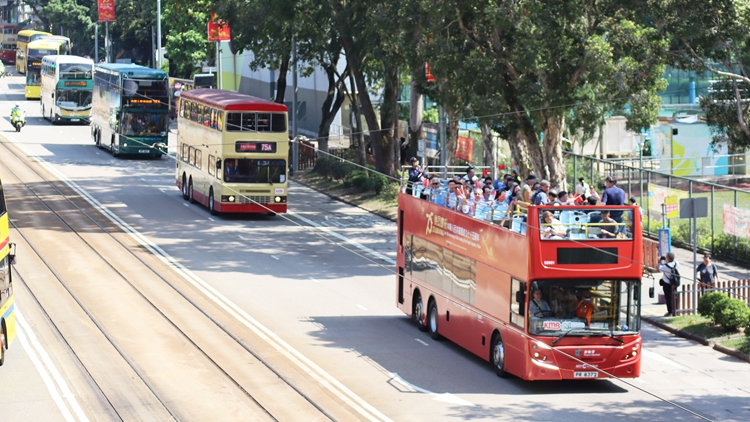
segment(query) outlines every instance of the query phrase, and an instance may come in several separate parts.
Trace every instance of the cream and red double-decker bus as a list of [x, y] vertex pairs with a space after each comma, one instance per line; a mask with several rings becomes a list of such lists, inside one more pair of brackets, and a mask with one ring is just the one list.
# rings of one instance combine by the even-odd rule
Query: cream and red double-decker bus
[[214, 89], [194, 89], [182, 93], [179, 103], [176, 172], [176, 184], [181, 190], [185, 199], [203, 204], [213, 213], [282, 213], [287, 212], [289, 143], [287, 117], [287, 107], [281, 104], [238, 93]]
[[15, 64], [16, 60], [16, 53], [18, 37], [18, 33], [21, 29], [21, 26], [5, 23], [0, 23], [0, 59], [5, 64]]
[[639, 376], [641, 360], [640, 312], [641, 308], [642, 244], [640, 213], [633, 207], [529, 206], [508, 214], [507, 208], [494, 208], [491, 212], [506, 218], [487, 218], [490, 209], [477, 206], [474, 217], [401, 192], [398, 207], [397, 275], [396, 306], [414, 320], [420, 329], [429, 331], [433, 338], [444, 337], [491, 363], [497, 375], [511, 374], [527, 380], [595, 379], [615, 377], [630, 378]]

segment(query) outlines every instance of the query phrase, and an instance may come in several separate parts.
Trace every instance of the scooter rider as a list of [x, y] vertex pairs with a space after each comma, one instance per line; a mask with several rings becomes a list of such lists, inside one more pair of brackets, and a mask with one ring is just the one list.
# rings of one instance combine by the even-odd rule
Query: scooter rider
[[11, 113], [11, 119], [16, 118], [22, 118], [25, 113], [25, 109], [22, 108], [19, 103], [15, 103], [15, 106], [12, 108]]

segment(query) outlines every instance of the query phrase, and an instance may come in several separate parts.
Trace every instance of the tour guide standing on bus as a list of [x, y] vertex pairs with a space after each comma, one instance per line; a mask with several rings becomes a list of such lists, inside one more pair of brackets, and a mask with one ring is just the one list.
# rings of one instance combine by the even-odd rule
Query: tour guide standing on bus
[[[606, 188], [602, 194], [601, 199], [601, 205], [617, 205], [621, 206], [625, 204], [625, 192], [620, 188], [616, 186], [617, 180], [615, 176], [609, 175], [605, 180]], [[622, 221], [623, 211], [611, 211], [611, 218], [620, 224]]]

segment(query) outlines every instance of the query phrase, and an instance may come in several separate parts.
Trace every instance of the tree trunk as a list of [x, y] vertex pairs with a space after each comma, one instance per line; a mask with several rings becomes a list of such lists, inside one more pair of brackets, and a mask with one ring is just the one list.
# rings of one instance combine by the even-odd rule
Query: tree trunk
[[[416, 156], [416, 152], [418, 148], [419, 140], [423, 138], [422, 114], [423, 112], [423, 96], [416, 90], [416, 78], [412, 76], [410, 99], [409, 139], [409, 146], [407, 149], [407, 157]], [[427, 164], [426, 159], [425, 160], [424, 166]]]
[[[277, 88], [276, 97], [274, 102], [282, 104], [284, 103], [285, 94], [287, 83], [286, 76], [289, 68], [290, 60], [290, 56], [286, 56], [282, 59], [279, 70], [279, 75], [277, 81]], [[292, 118], [296, 118], [296, 116], [292, 116]]]
[[459, 133], [459, 112], [453, 106], [446, 106], [445, 108], [448, 119], [447, 128], [446, 151], [441, 152], [441, 154], [448, 154], [446, 157], [446, 165], [450, 167], [456, 165], [455, 153], [457, 148], [457, 141]]
[[384, 80], [384, 97], [383, 104], [380, 110], [381, 122], [381, 136], [378, 143], [373, 142], [373, 150], [375, 157], [376, 165], [376, 169], [381, 172], [390, 176], [395, 176], [395, 138], [397, 121], [396, 116], [398, 81], [398, 71], [395, 67], [391, 69], [387, 69]]
[[[376, 114], [368, 93], [368, 87], [364, 76], [358, 68], [351, 63], [352, 57], [348, 54], [346, 59], [349, 61], [350, 69], [354, 77], [357, 87], [359, 103], [361, 106], [361, 112], [363, 113], [369, 129], [369, 140], [375, 156], [375, 166], [378, 171], [388, 174], [388, 170], [392, 165], [388, 166], [382, 162], [382, 158], [379, 160], [377, 148], [380, 148], [382, 136]], [[389, 153], [390, 149], [386, 149], [386, 157], [391, 155]]]
[[345, 99], [345, 88], [342, 79], [346, 77], [346, 69], [338, 81], [335, 76], [336, 63], [327, 65], [324, 69], [327, 75], [328, 83], [328, 87], [325, 100], [322, 106], [322, 117], [318, 132], [318, 148], [323, 151], [328, 152], [328, 143], [330, 131], [330, 127], [333, 121]]
[[483, 124], [480, 127], [482, 138], [484, 150], [483, 159], [483, 165], [489, 167], [490, 175], [494, 174], [497, 168], [496, 153], [497, 146], [493, 141], [493, 137], [491, 129], [489, 125]]
[[[511, 151], [511, 157], [517, 164], [519, 175], [522, 183], [531, 171], [526, 164], [528, 161], [528, 149], [525, 140], [524, 132], [519, 130], [511, 134], [508, 140], [509, 147]], [[510, 174], [510, 170], [506, 170], [505, 173]]]
[[564, 116], [560, 115], [553, 115], [546, 118], [542, 123], [542, 127], [544, 131], [543, 151], [545, 160], [546, 167], [549, 173], [547, 177], [553, 187], [560, 189], [566, 189], [565, 168], [565, 164], [562, 155], [562, 134], [564, 126]]
[[362, 117], [357, 95], [355, 94], [356, 90], [356, 86], [352, 72], [349, 72], [348, 75], [352, 91], [350, 97], [352, 109], [354, 116], [354, 120], [352, 120], [351, 125], [352, 137], [358, 147], [358, 154], [359, 164], [363, 166], [367, 165], [365, 140], [362, 125], [361, 126]]

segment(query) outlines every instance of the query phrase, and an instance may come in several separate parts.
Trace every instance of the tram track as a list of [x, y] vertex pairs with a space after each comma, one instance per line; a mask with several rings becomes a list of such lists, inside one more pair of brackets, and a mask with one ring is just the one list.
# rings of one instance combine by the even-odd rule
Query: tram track
[[[12, 164], [4, 163], [5, 170], [12, 175], [21, 191], [8, 197], [25, 198], [13, 204], [15, 229], [49, 274], [47, 278], [57, 283], [55, 291], [63, 291], [87, 318], [119, 358], [143, 384], [150, 401], [158, 402], [162, 409], [157, 419], [143, 418], [153, 420], [190, 420], [195, 419], [177, 393], [165, 389], [165, 385], [153, 368], [143, 364], [137, 347], [132, 347], [128, 337], [124, 339], [118, 325], [111, 322], [113, 318], [96, 303], [96, 297], [102, 290], [76, 281], [76, 269], [60, 268], [65, 259], [50, 253], [49, 246], [35, 231], [40, 227], [49, 227], [74, 238], [68, 245], [83, 245], [73, 250], [80, 261], [97, 262], [98, 271], [108, 274], [106, 282], [116, 281], [119, 291], [130, 291], [128, 298], [138, 303], [139, 310], [157, 316], [162, 329], [169, 330], [182, 356], [193, 354], [202, 356], [205, 365], [200, 370], [214, 372], [227, 381], [219, 387], [233, 386], [234, 393], [221, 395], [245, 397], [234, 405], [235, 411], [252, 409], [252, 420], [288, 420], [294, 411], [294, 419], [317, 420], [340, 419], [326, 411], [310, 397], [247, 345], [246, 333], [237, 334], [237, 327], [226, 327], [215, 309], [207, 310], [206, 303], [187, 287], [179, 284], [176, 276], [156, 262], [149, 262], [143, 251], [128, 244], [126, 235], [109, 222], [99, 220], [92, 209], [64, 184], [53, 180], [7, 145], [2, 148], [14, 157]], [[101, 367], [93, 368], [84, 351], [67, 338], [73, 335], [63, 327], [58, 327], [59, 310], [47, 314], [54, 327], [110, 405], [110, 410], [122, 420], [141, 419], [130, 414], [122, 415], [121, 409], [134, 409], [121, 402], [133, 404], [131, 398], [112, 398], [113, 392], [111, 385], [101, 385]], [[24, 280], [23, 267], [17, 268], [19, 279], [29, 290], [34, 299], [46, 313], [50, 307], [49, 298]], [[248, 382], [248, 377], [256, 378], [259, 372], [269, 380], [274, 393], [285, 392], [285, 397], [263, 395], [259, 399], [258, 382]], [[222, 341], [232, 346], [219, 351], [214, 339], [207, 341], [204, 329], [208, 326], [221, 333]], [[177, 296], [183, 304], [192, 308], [188, 313], [176, 305], [165, 306], [162, 296], [168, 288], [168, 296]], [[255, 360], [263, 369], [259, 371], [256, 365], [252, 374], [230, 362], [245, 362]], [[236, 420], [237, 413], [227, 412], [227, 420]], [[25, 180], [23, 172], [36, 177], [36, 181]], [[196, 315], [203, 320], [199, 323], [194, 322]], [[214, 414], [213, 420], [225, 419]], [[128, 264], [123, 263], [123, 256], [127, 256]], [[144, 283], [153, 286], [144, 290]]]

